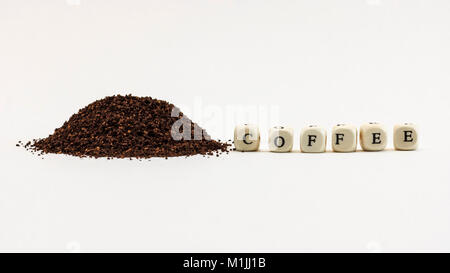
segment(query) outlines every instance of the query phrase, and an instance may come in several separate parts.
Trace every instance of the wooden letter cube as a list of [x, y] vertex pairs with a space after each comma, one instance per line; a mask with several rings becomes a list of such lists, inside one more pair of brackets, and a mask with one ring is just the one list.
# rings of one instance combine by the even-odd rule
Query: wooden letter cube
[[259, 128], [255, 125], [243, 124], [245, 125], [239, 125], [235, 127], [234, 134], [234, 145], [237, 151], [256, 151], [259, 149], [260, 141], [260, 135]]
[[365, 151], [379, 151], [384, 150], [387, 144], [387, 132], [384, 126], [375, 122], [371, 122], [361, 125], [360, 130], [360, 142], [361, 148]]
[[272, 152], [289, 152], [292, 150], [293, 144], [293, 136], [294, 132], [292, 128], [279, 126], [278, 127], [274, 127], [269, 130], [269, 150]]
[[315, 125], [311, 125], [306, 127], [301, 130], [300, 139], [300, 150], [305, 153], [320, 153], [326, 151], [326, 147], [327, 133], [325, 129], [321, 127]]
[[400, 150], [413, 150], [417, 149], [418, 143], [418, 135], [417, 126], [411, 123], [405, 123], [401, 124], [398, 124], [394, 126], [394, 145], [395, 149]]
[[332, 132], [332, 145], [333, 151], [338, 152], [355, 152], [357, 147], [357, 130], [356, 126], [343, 124], [339, 124], [334, 126]]

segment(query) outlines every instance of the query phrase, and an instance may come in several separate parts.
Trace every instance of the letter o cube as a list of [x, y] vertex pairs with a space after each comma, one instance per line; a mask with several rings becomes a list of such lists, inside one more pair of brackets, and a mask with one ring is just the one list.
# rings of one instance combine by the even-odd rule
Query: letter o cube
[[332, 147], [333, 151], [338, 152], [355, 152], [357, 147], [357, 130], [356, 126], [343, 124], [339, 124], [334, 126], [332, 132]]
[[289, 152], [292, 150], [293, 146], [293, 129], [289, 127], [278, 126], [276, 127], [270, 128], [269, 133], [269, 150], [272, 152]]
[[327, 133], [325, 129], [321, 127], [314, 125], [310, 125], [302, 129], [300, 135], [300, 150], [305, 153], [320, 153], [326, 151], [326, 147]]
[[260, 135], [259, 128], [255, 125], [243, 124], [245, 125], [239, 125], [235, 127], [234, 134], [234, 145], [237, 151], [256, 151], [259, 149], [260, 143]]
[[396, 150], [413, 150], [417, 149], [418, 145], [418, 135], [417, 126], [411, 123], [404, 123], [402, 124], [398, 124], [394, 126], [394, 146]]
[[365, 151], [379, 151], [384, 150], [387, 144], [387, 132], [384, 126], [375, 122], [371, 122], [361, 125], [360, 130], [360, 142], [361, 148]]

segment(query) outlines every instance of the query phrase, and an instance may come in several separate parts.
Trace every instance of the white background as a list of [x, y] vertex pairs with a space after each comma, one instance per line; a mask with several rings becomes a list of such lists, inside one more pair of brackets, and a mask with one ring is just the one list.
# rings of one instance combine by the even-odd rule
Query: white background
[[[46, 0], [38, 1], [0, 0], [0, 251], [450, 251], [450, 177], [449, 173], [450, 63], [450, 0], [257, 1], [253, 0], [181, 1]], [[420, 126], [420, 150], [413, 152], [392, 151], [392, 140], [387, 151], [377, 153], [315, 154], [234, 153], [218, 158], [176, 158], [145, 161], [82, 159], [60, 155], [48, 155], [43, 159], [15, 146], [17, 141], [45, 137], [82, 107], [97, 99], [116, 93], [155, 97], [194, 109], [196, 102], [201, 101], [203, 109], [210, 107], [225, 112], [229, 105], [276, 107], [280, 123], [299, 129], [312, 122], [330, 128], [338, 122], [359, 124], [377, 120], [388, 126], [391, 139], [393, 124], [401, 122], [414, 122]], [[234, 124], [217, 117], [209, 118], [202, 113], [203, 125], [215, 138], [231, 138]], [[267, 117], [260, 120], [263, 148], [270, 123]]]

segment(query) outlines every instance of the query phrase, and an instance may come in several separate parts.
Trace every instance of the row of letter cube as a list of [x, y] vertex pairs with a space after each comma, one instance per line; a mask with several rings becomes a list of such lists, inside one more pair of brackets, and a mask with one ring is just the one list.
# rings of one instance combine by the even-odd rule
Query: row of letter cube
[[[380, 151], [385, 149], [388, 141], [386, 128], [381, 124], [372, 122], [364, 124], [360, 127], [359, 136], [361, 148], [365, 151]], [[358, 130], [354, 125], [338, 124], [332, 128], [332, 149], [336, 152], [353, 152], [357, 150], [358, 136]], [[311, 125], [302, 129], [300, 135], [300, 151], [307, 153], [318, 153], [326, 151], [327, 135], [326, 129], [315, 125]], [[260, 135], [259, 128], [255, 125], [244, 124], [236, 127], [234, 133], [234, 143], [236, 151], [258, 151], [260, 144]], [[393, 136], [395, 149], [400, 150], [413, 150], [417, 149], [418, 143], [418, 138], [417, 127], [411, 123], [395, 124]], [[276, 126], [269, 130], [269, 150], [273, 152], [288, 152], [292, 151], [294, 140], [294, 130], [289, 127]]]

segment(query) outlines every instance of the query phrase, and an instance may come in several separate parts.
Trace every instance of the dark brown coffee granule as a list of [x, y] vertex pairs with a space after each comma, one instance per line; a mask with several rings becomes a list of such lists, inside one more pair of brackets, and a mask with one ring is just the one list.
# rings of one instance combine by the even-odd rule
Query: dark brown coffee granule
[[[178, 116], [172, 116], [172, 111], [175, 106], [165, 101], [146, 97], [138, 97], [130, 95], [115, 95], [93, 102], [75, 114], [51, 135], [46, 138], [34, 140], [25, 144], [19, 143], [27, 149], [39, 154], [51, 153], [60, 154], [65, 154], [82, 157], [130, 158], [173, 157], [177, 156], [206, 155], [217, 155], [228, 151], [230, 144], [212, 140], [206, 132], [195, 123], [191, 122], [191, 140], [174, 140], [171, 135], [172, 125], [182, 117], [191, 121], [179, 111]], [[194, 140], [194, 129], [203, 131], [203, 135], [200, 140]]]

